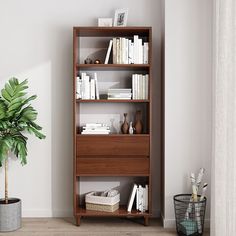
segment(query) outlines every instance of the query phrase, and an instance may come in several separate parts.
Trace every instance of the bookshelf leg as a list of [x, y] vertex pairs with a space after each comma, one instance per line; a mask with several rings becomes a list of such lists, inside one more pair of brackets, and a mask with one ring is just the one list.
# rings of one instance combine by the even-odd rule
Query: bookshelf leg
[[149, 225], [149, 218], [150, 217], [146, 216], [144, 218], [144, 225], [147, 226]]
[[76, 226], [80, 226], [80, 223], [81, 217], [76, 217], [75, 221], [76, 219]]

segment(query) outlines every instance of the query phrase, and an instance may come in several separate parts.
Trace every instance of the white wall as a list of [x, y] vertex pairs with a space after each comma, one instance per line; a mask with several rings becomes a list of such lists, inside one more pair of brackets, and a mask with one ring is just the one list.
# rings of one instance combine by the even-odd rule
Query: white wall
[[[191, 192], [189, 176], [190, 172], [197, 172], [200, 167], [206, 167], [206, 172], [205, 181], [210, 184], [210, 168], [211, 146], [211, 77], [211, 37], [212, 23], [211, 12], [212, 6], [211, 0], [166, 0], [165, 3], [165, 215], [164, 215], [166, 227], [174, 226], [173, 194]], [[208, 196], [208, 208], [206, 218], [209, 219], [209, 213], [210, 199]]]
[[[160, 0], [103, 0], [95, 1], [73, 0], [67, 1], [63, 0], [57, 1], [7, 0], [9, 1], [0, 1], [0, 27], [1, 31], [0, 44], [0, 86], [11, 76], [17, 76], [22, 79], [29, 78], [30, 91], [38, 95], [38, 100], [33, 104], [39, 112], [38, 122], [42, 125], [47, 136], [47, 140], [41, 141], [34, 138], [29, 139], [28, 165], [22, 168], [19, 163], [12, 162], [10, 168], [10, 178], [9, 182], [10, 196], [20, 197], [23, 201], [23, 216], [65, 216], [72, 215], [72, 112], [72, 26], [88, 26], [97, 25], [97, 17], [113, 17], [115, 8], [129, 7], [128, 25], [147, 26], [153, 26], [154, 56], [154, 70], [155, 78], [154, 87], [160, 84], [160, 48], [161, 35], [160, 31], [161, 15]], [[159, 179], [160, 173], [159, 161], [160, 153], [160, 140], [156, 138], [153, 147], [153, 210], [157, 215], [160, 204], [160, 183]], [[160, 115], [154, 110], [154, 130], [159, 133], [160, 127]], [[3, 174], [1, 169], [0, 174], [0, 193], [3, 197]], [[160, 94], [154, 97], [154, 108], [160, 104], [159, 100]]]

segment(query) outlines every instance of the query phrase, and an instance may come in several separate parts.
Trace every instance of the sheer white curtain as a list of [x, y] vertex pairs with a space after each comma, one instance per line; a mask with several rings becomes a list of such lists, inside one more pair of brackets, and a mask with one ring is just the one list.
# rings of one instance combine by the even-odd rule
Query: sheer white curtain
[[214, 17], [215, 21], [213, 37], [214, 41], [214, 64], [213, 99], [214, 103], [213, 114], [214, 119], [213, 126], [213, 148], [212, 171], [212, 188], [211, 197], [212, 201], [211, 210], [211, 236], [236, 236], [236, 0], [215, 0], [214, 9]]

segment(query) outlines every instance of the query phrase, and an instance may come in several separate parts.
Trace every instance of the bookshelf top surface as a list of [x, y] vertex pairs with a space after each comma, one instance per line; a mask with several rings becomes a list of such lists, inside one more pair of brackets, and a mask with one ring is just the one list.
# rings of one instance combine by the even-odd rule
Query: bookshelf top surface
[[151, 33], [151, 27], [74, 27], [74, 32], [77, 37], [105, 37], [109, 36], [118, 37], [132, 36], [136, 34], [140, 36], [147, 37], [149, 37]]

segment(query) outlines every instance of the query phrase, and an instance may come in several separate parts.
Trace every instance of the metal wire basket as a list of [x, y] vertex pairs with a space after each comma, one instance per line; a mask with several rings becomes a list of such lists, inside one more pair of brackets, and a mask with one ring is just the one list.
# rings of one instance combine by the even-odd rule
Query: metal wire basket
[[[204, 227], [205, 212], [206, 206], [206, 201], [207, 201], [206, 197], [201, 201], [193, 202], [192, 199], [191, 194], [180, 194], [174, 196], [174, 204], [176, 223], [176, 228], [178, 235], [183, 236], [198, 236], [203, 235]], [[200, 196], [197, 197], [200, 199]]]

